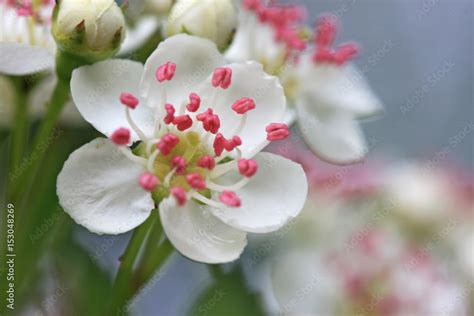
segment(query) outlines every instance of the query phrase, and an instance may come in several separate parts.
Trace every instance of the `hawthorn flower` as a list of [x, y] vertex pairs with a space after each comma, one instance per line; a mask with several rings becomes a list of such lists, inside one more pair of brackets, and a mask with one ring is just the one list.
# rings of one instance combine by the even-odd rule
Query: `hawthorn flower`
[[71, 82], [73, 100], [84, 118], [109, 139], [99, 138], [75, 151], [66, 162], [58, 178], [57, 191], [62, 206], [75, 221], [97, 234], [119, 234], [133, 229], [144, 222], [154, 208], [158, 208], [165, 233], [178, 251], [193, 260], [209, 263], [227, 262], [238, 258], [246, 245], [246, 232], [265, 233], [278, 229], [298, 214], [304, 203], [307, 191], [306, 179], [301, 166], [279, 156], [259, 151], [271, 142], [283, 139], [288, 135], [288, 127], [280, 123], [285, 112], [286, 99], [277, 78], [267, 75], [256, 62], [226, 64], [215, 45], [209, 40], [182, 34], [171, 37], [160, 44], [144, 65], [126, 60], [110, 60], [79, 68], [74, 71]]
[[302, 135], [311, 149], [322, 158], [334, 163], [349, 163], [362, 159], [367, 151], [366, 142], [356, 119], [372, 117], [382, 109], [381, 104], [369, 87], [364, 77], [350, 62], [358, 52], [357, 44], [349, 43], [332, 49], [337, 29], [336, 18], [332, 16], [322, 16], [317, 25], [313, 48], [308, 48], [307, 36], [305, 29], [301, 24], [305, 16], [305, 10], [299, 6], [284, 6], [273, 3], [265, 6], [260, 0], [244, 0], [240, 16], [240, 24], [233, 43], [226, 53], [226, 58], [233, 61], [255, 60], [263, 64], [267, 72], [279, 76], [289, 100], [295, 106], [287, 114], [287, 121], [291, 122], [296, 118], [299, 124]]
[[53, 0], [32, 1], [30, 0], [0, 0], [0, 56], [0, 73], [11, 75], [25, 75], [54, 68], [54, 55], [56, 47], [53, 39], [50, 33], [51, 29], [51, 17], [54, 4]]

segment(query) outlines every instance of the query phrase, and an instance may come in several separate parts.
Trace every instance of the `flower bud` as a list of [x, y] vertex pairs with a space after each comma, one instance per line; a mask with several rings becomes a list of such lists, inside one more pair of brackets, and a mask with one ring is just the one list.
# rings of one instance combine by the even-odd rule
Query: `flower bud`
[[151, 13], [159, 16], [163, 16], [167, 14], [168, 14], [172, 7], [174, 2], [174, 0], [146, 0], [145, 6], [145, 10], [149, 13]]
[[233, 4], [232, 0], [178, 0], [173, 7], [169, 16], [166, 31], [167, 36], [171, 36], [180, 33], [185, 33], [210, 39], [216, 43], [220, 50], [226, 49], [230, 42], [237, 26], [237, 12]]
[[72, 55], [79, 56], [89, 60], [95, 61], [105, 59], [114, 55], [118, 50], [124, 38], [125, 28], [125, 20], [122, 11], [113, 0], [61, 0], [57, 2], [53, 17], [53, 35], [59, 48], [63, 51]]

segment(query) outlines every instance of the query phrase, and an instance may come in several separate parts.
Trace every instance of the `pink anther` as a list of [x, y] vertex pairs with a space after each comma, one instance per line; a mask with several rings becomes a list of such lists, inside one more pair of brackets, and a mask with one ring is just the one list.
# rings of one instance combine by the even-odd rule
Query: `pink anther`
[[218, 131], [220, 127], [220, 120], [217, 114], [214, 114], [212, 109], [209, 108], [204, 112], [196, 116], [197, 120], [202, 122], [204, 130], [205, 130], [214, 134], [216, 134]]
[[175, 169], [176, 167], [176, 174], [181, 175], [185, 172], [187, 166], [187, 162], [186, 161], [183, 157], [179, 156], [175, 156], [172, 160], [172, 165]]
[[289, 130], [287, 125], [282, 123], [270, 123], [266, 128], [267, 136], [267, 140], [269, 141], [273, 141], [282, 140], [288, 137], [289, 135]]
[[171, 133], [169, 133], [164, 136], [161, 139], [157, 145], [158, 150], [165, 156], [169, 155], [170, 153], [176, 146], [179, 142], [179, 138], [175, 135]]
[[199, 109], [201, 102], [201, 98], [195, 93], [191, 93], [189, 97], [190, 101], [190, 102], [186, 107], [189, 112], [195, 112]]
[[190, 116], [188, 115], [182, 115], [174, 118], [173, 123], [175, 125], [176, 125], [178, 130], [180, 131], [184, 131], [190, 128], [193, 124], [193, 122]]
[[329, 48], [334, 42], [337, 30], [337, 18], [332, 15], [326, 15], [319, 18], [316, 28], [316, 36], [315, 40], [318, 47], [324, 47]]
[[131, 133], [129, 129], [125, 128], [120, 128], [118, 129], [112, 133], [111, 138], [112, 142], [117, 145], [121, 146], [125, 146], [129, 144], [131, 139]]
[[342, 65], [353, 59], [358, 53], [359, 51], [359, 46], [355, 43], [348, 43], [338, 47], [334, 55], [334, 59], [335, 61], [338, 65]]
[[243, 98], [237, 101], [232, 105], [232, 109], [237, 113], [240, 114], [244, 114], [250, 110], [256, 109], [254, 108], [256, 107], [255, 103], [252, 99], [248, 98]]
[[120, 102], [124, 105], [131, 109], [135, 109], [139, 103], [139, 99], [134, 96], [133, 94], [125, 92], [122, 92], [120, 96]]
[[183, 188], [176, 186], [171, 189], [171, 194], [176, 200], [179, 206], [182, 206], [186, 204], [187, 198], [186, 192]]
[[159, 82], [169, 81], [172, 80], [175, 74], [176, 68], [176, 64], [175, 64], [171, 62], [167, 62], [161, 66], [156, 70], [156, 77]]
[[144, 173], [144, 174], [140, 176], [139, 181], [140, 186], [146, 191], [151, 192], [154, 190], [159, 183], [159, 182], [158, 178], [154, 175], [150, 173]]
[[241, 205], [241, 201], [239, 197], [237, 196], [235, 192], [229, 191], [223, 191], [219, 197], [220, 201], [226, 205], [232, 207], [240, 207]]
[[239, 159], [237, 163], [240, 174], [246, 177], [252, 177], [256, 173], [258, 169], [258, 165], [256, 161], [252, 159]]
[[206, 188], [206, 184], [204, 180], [200, 174], [198, 173], [191, 173], [186, 176], [186, 179], [189, 185], [194, 189], [198, 190], [202, 190]]
[[175, 109], [173, 105], [169, 104], [165, 104], [165, 109], [167, 113], [167, 114], [163, 120], [165, 124], [170, 124], [174, 122], [175, 116], [174, 115], [176, 110]]
[[232, 69], [228, 67], [223, 67], [221, 68], [217, 68], [214, 72], [212, 80], [212, 85], [215, 87], [220, 87], [223, 89], [227, 89], [231, 85], [232, 79]]
[[211, 156], [203, 156], [202, 159], [201, 157], [197, 163], [197, 164], [199, 167], [210, 170], [214, 169], [216, 165], [215, 159]]

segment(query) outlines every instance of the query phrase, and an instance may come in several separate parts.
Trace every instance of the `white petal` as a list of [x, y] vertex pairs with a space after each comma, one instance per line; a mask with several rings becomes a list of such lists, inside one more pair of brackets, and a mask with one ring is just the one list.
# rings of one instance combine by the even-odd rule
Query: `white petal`
[[[211, 209], [214, 215], [218, 217], [227, 224], [238, 229], [249, 232], [258, 233], [267, 233], [278, 229], [282, 227], [299, 214], [303, 207], [307, 196], [307, 179], [302, 167], [298, 164], [280, 156], [268, 153], [260, 153], [255, 156], [259, 168], [256, 174], [245, 187], [235, 192], [240, 198], [242, 203], [241, 207], [220, 209], [214, 208]], [[230, 183], [235, 183], [236, 178], [236, 174], [228, 174], [220, 178], [223, 184]]]
[[301, 92], [305, 98], [310, 99], [314, 107], [342, 111], [347, 111], [349, 115], [353, 115], [359, 117], [371, 117], [382, 111], [382, 104], [372, 91], [365, 77], [354, 65], [350, 64], [342, 66], [338, 66], [326, 64], [314, 64], [307, 55], [302, 61], [299, 67], [299, 72], [301, 75]]
[[334, 111], [323, 112], [323, 111], [316, 112], [312, 105], [300, 100], [296, 105], [300, 130], [308, 146], [321, 158], [330, 162], [340, 164], [352, 163], [363, 159], [367, 152], [368, 148], [363, 134], [357, 122], [353, 117]]
[[58, 177], [57, 186], [57, 192], [61, 206], [77, 223], [98, 234], [119, 234], [132, 230], [146, 220], [154, 207], [154, 202], [150, 193], [143, 190], [139, 185], [139, 176], [145, 171], [141, 166], [131, 161], [112, 143], [108, 139], [98, 138], [83, 146], [71, 154]]
[[230, 262], [239, 258], [247, 243], [246, 237], [246, 233], [235, 229], [225, 224], [211, 214], [207, 207], [199, 204], [193, 201], [189, 201], [182, 207], [177, 206], [174, 198], [167, 198], [159, 205], [161, 219], [164, 230], [167, 236], [176, 249], [185, 256], [196, 261], [211, 264]]
[[54, 57], [49, 50], [43, 47], [10, 42], [2, 42], [0, 45], [0, 73], [11, 75], [27, 75], [46, 70], [50, 70], [54, 67], [55, 63]]
[[[41, 80], [33, 89], [28, 97], [28, 106], [31, 116], [35, 119], [39, 119], [45, 116], [47, 105], [51, 98], [55, 87], [57, 83], [57, 77], [53, 75], [50, 75]], [[81, 115], [72, 101], [68, 101], [63, 110], [60, 117], [60, 123], [75, 127], [85, 126], [86, 122]]]
[[[191, 92], [195, 92], [205, 79], [217, 68], [224, 64], [224, 59], [217, 49], [215, 44], [209, 40], [184, 34], [180, 34], [171, 37], [160, 43], [158, 47], [155, 51], [148, 59], [145, 65], [145, 71], [142, 78], [141, 89], [142, 95], [147, 97], [148, 105], [152, 107], [165, 106], [161, 99], [161, 93], [160, 84], [165, 86], [167, 98], [166, 102], [173, 104], [178, 109], [182, 102], [188, 101], [188, 97]], [[176, 63], [176, 70], [174, 78], [170, 81], [159, 83], [156, 78], [156, 71], [159, 67], [168, 62]]]
[[[244, 157], [251, 157], [263, 149], [267, 143], [266, 138], [267, 135], [265, 129], [268, 124], [284, 122], [286, 107], [286, 100], [283, 89], [277, 77], [271, 76], [264, 72], [261, 65], [255, 62], [247, 62], [245, 63], [233, 64], [226, 66], [232, 68], [232, 83], [229, 88], [225, 90], [219, 89], [216, 102], [212, 102], [215, 89], [210, 83], [211, 77], [207, 80], [206, 88], [202, 90], [202, 104], [207, 105], [213, 104], [212, 107], [219, 116], [221, 121], [221, 128], [219, 131], [229, 138], [236, 134], [242, 115], [238, 114], [232, 110], [231, 106], [238, 100], [244, 97], [253, 99], [256, 105], [256, 108], [247, 112], [247, 121], [242, 131], [238, 134], [242, 140], [242, 146], [239, 147], [242, 151]], [[204, 106], [201, 110], [205, 110]]]
[[[90, 123], [99, 131], [108, 137], [117, 129], [123, 127], [130, 128], [125, 113], [125, 107], [120, 103], [119, 99], [121, 92], [127, 92], [133, 94], [140, 99], [140, 103], [137, 108], [131, 111], [131, 115], [137, 126], [147, 135], [152, 135], [154, 124], [153, 112], [144, 104], [143, 99], [139, 98], [139, 84], [141, 76], [143, 72], [143, 66], [139, 63], [127, 60], [122, 60], [116, 59], [103, 61], [90, 66], [84, 66], [74, 70], [71, 81], [71, 91], [73, 100], [84, 119]], [[132, 140], [138, 140], [138, 136], [132, 129]]]

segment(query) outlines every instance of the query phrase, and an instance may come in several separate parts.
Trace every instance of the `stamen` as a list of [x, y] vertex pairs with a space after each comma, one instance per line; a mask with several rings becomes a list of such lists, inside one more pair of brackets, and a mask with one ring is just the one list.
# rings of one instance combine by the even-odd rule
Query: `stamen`
[[171, 62], [167, 62], [167, 63], [159, 67], [158, 68], [156, 72], [156, 77], [159, 82], [169, 81], [172, 80], [175, 74], [176, 66], [177, 65]]
[[158, 178], [154, 175], [150, 173], [145, 173], [140, 177], [139, 182], [140, 186], [146, 191], [152, 192], [155, 189], [159, 182]]
[[118, 129], [112, 133], [111, 138], [112, 142], [117, 145], [120, 146], [127, 146], [130, 142], [131, 138], [131, 134], [129, 129], [125, 128], [120, 128]]
[[355, 43], [349, 43], [342, 45], [338, 48], [337, 49], [335, 54], [334, 55], [335, 62], [339, 65], [342, 65], [351, 60], [357, 55], [359, 51], [359, 46]]
[[148, 139], [141, 129], [137, 126], [131, 116], [130, 112], [130, 108], [127, 106], [125, 109], [126, 118], [130, 126], [134, 131], [139, 136], [142, 141], [147, 142], [148, 140]]
[[212, 170], [215, 168], [216, 164], [215, 159], [211, 156], [203, 156], [197, 163], [198, 166], [205, 169]]
[[171, 133], [169, 133], [162, 137], [160, 141], [157, 145], [157, 147], [164, 156], [170, 155], [169, 154], [179, 142], [179, 138], [175, 135]]
[[165, 124], [170, 124], [174, 122], [175, 116], [174, 115], [176, 110], [175, 110], [174, 106], [168, 103], [166, 104], [165, 105], [165, 109], [167, 113], [167, 114], [163, 120]]
[[231, 191], [236, 191], [241, 189], [250, 182], [250, 178], [245, 177], [241, 179], [236, 183], [232, 185], [225, 185], [227, 186], [217, 184], [213, 182], [208, 180], [206, 183], [208, 189], [218, 192]]
[[135, 109], [139, 103], [139, 101], [133, 94], [124, 92], [122, 94], [121, 92], [120, 99], [121, 103], [131, 109]]
[[187, 166], [187, 162], [183, 157], [179, 156], [175, 156], [172, 160], [172, 165], [176, 170], [176, 174], [180, 175], [184, 174], [185, 171]]
[[242, 175], [249, 178], [253, 176], [257, 172], [258, 168], [258, 165], [256, 161], [251, 159], [239, 159], [237, 163], [238, 168], [241, 175]]
[[218, 157], [222, 155], [225, 146], [226, 140], [222, 134], [220, 133], [218, 133], [215, 138], [214, 141], [213, 146], [215, 155]]
[[186, 176], [186, 179], [189, 185], [194, 189], [198, 190], [202, 190], [206, 188], [206, 184], [204, 180], [200, 174], [196, 173], [191, 173]]
[[241, 201], [239, 197], [234, 193], [236, 192], [228, 191], [224, 191], [219, 197], [220, 201], [226, 205], [232, 207], [240, 207], [241, 205]]
[[173, 124], [176, 125], [178, 130], [180, 131], [184, 131], [190, 128], [193, 124], [193, 122], [190, 116], [188, 115], [180, 115], [182, 116], [175, 117], [173, 121]]
[[153, 146], [155, 146], [158, 142], [159, 144], [160, 139], [153, 139], [149, 141], [148, 142], [146, 145], [146, 152], [148, 156], [150, 156], [152, 152]]
[[254, 101], [252, 99], [248, 98], [242, 98], [234, 103], [232, 106], [232, 108], [236, 113], [240, 114], [244, 114], [250, 110], [256, 109], [255, 108], [256, 106]]
[[214, 114], [212, 109], [209, 108], [204, 112], [200, 114], [199, 113], [196, 117], [197, 120], [202, 122], [204, 130], [213, 134], [217, 133], [220, 127], [220, 120], [217, 114]]
[[201, 102], [201, 98], [195, 93], [191, 93], [189, 97], [190, 101], [190, 102], [186, 107], [189, 112], [195, 112], [199, 109]]
[[176, 200], [179, 206], [184, 206], [187, 201], [186, 191], [182, 188], [177, 186], [171, 189], [171, 194]]
[[170, 185], [171, 178], [173, 177], [176, 172], [176, 168], [173, 168], [165, 177], [163, 181], [163, 185], [166, 187], [169, 187]]
[[269, 141], [273, 141], [282, 140], [288, 137], [289, 135], [289, 130], [287, 125], [282, 123], [272, 123], [266, 127], [267, 136], [267, 140]]
[[217, 88], [217, 87], [221, 87], [223, 89], [227, 89], [231, 85], [232, 77], [232, 69], [228, 67], [224, 67], [222, 68], [217, 68], [214, 72], [214, 74], [212, 80], [212, 85]]
[[261, 5], [261, 0], [244, 0], [243, 3], [243, 7], [248, 10], [253, 11], [257, 11], [260, 9]]
[[226, 207], [220, 203], [210, 199], [202, 195], [197, 192], [193, 191], [192, 191], [189, 193], [191, 197], [199, 201], [212, 207], [222, 209], [220, 208]]
[[325, 47], [326, 48], [330, 47], [333, 43], [336, 35], [337, 25], [337, 18], [332, 15], [326, 15], [319, 18], [316, 28], [316, 36], [315, 41], [317, 46], [321, 48]]
[[117, 148], [129, 159], [133, 162], [138, 164], [144, 167], [145, 169], [147, 166], [147, 160], [144, 158], [136, 156], [126, 147], [121, 146]]
[[147, 170], [152, 173], [154, 172], [154, 163], [156, 159], [160, 153], [160, 151], [159, 150], [155, 150], [150, 156], [147, 161]]
[[236, 147], [241, 145], [243, 143], [242, 142], [239, 136], [233, 136], [232, 140], [228, 140], [220, 133], [218, 133], [215, 138], [214, 141], [213, 146], [215, 154], [217, 157], [221, 156], [224, 149], [229, 152], [233, 151]]

